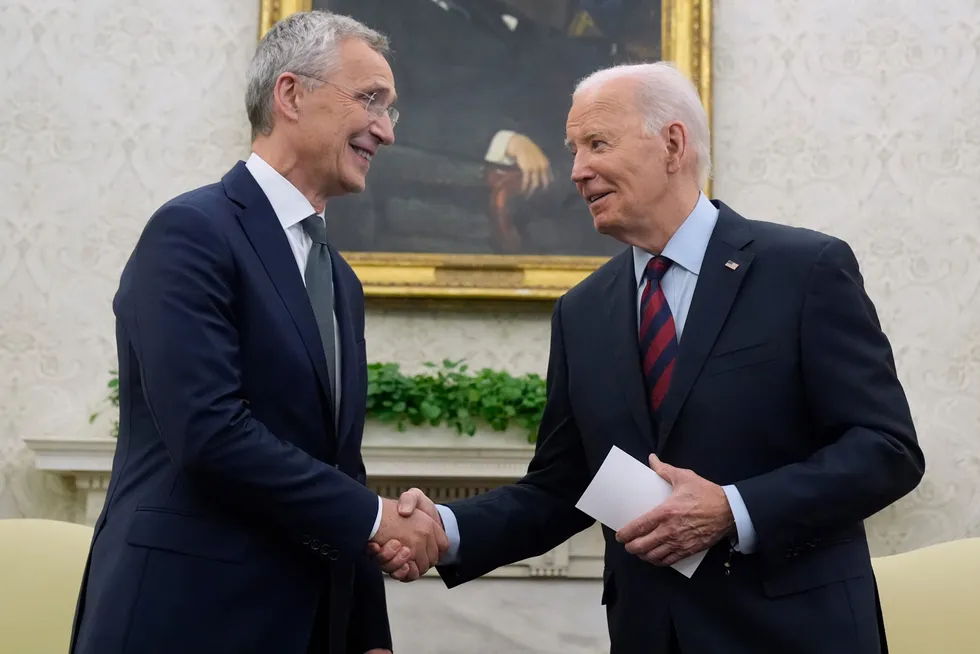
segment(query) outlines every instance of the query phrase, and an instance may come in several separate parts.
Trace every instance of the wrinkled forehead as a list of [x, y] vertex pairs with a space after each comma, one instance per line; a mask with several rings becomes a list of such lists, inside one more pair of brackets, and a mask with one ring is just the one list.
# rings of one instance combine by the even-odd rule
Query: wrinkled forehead
[[376, 94], [377, 99], [392, 102], [397, 98], [393, 73], [385, 57], [360, 40], [348, 39], [341, 43], [339, 50], [339, 65], [334, 76], [334, 82], [350, 87], [367, 94]]
[[576, 94], [569, 112], [566, 123], [566, 141], [570, 144], [584, 141], [598, 134], [605, 134], [609, 136], [617, 136], [627, 132], [639, 124], [639, 112], [635, 102], [626, 98], [620, 93], [616, 93], [604, 88], [600, 88]]

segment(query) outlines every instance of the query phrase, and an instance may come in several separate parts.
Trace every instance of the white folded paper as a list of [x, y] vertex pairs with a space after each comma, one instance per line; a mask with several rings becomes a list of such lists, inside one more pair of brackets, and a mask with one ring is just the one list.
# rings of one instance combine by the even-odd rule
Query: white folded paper
[[[671, 495], [672, 487], [648, 466], [638, 461], [614, 445], [594, 478], [577, 503], [575, 507], [614, 531], [618, 531], [638, 517], [648, 512], [666, 500]], [[707, 549], [673, 564], [673, 568], [690, 578], [706, 555]]]

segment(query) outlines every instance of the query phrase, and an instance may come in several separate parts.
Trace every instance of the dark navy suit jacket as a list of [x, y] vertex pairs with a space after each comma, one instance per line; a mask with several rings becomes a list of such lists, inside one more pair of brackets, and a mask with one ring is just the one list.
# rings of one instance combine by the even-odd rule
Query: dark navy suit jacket
[[851, 249], [841, 240], [808, 230], [745, 219], [716, 201], [721, 213], [708, 244], [660, 421], [652, 420], [644, 396], [636, 329], [636, 281], [631, 250], [617, 256], [558, 301], [553, 312], [547, 403], [534, 458], [525, 477], [514, 485], [448, 505], [457, 518], [461, 540], [456, 564], [438, 568], [450, 588], [498, 567], [546, 552], [594, 522], [573, 507], [614, 444], [644, 463], [652, 451], [674, 466], [686, 468], [719, 485], [736, 484], [758, 535], [755, 554], [734, 553], [727, 538], [711, 549], [690, 580], [671, 568], [655, 567], [628, 553], [607, 528], [603, 601], [607, 611], [612, 654], [665, 654], [672, 631], [684, 654], [757, 654], [764, 652], [803, 654], [871, 654], [884, 648], [879, 606], [863, 520], [913, 490], [924, 473], [924, 462], [889, 343], [882, 332]]
[[105, 507], [98, 520], [78, 604], [72, 643], [73, 654], [212, 654], [216, 652], [306, 654], [312, 641], [328, 643], [314, 649], [321, 652], [361, 654], [374, 647], [391, 647], [381, 570], [363, 552], [378, 511], [378, 495], [368, 490], [360, 451], [367, 386], [362, 287], [353, 272], [336, 251], [332, 252], [341, 353], [342, 405], [336, 430], [323, 350], [311, 305], [285, 234], [269, 202], [242, 162], [217, 183], [170, 200], [151, 218], [123, 272], [113, 307], [116, 314], [120, 392], [120, 430]]

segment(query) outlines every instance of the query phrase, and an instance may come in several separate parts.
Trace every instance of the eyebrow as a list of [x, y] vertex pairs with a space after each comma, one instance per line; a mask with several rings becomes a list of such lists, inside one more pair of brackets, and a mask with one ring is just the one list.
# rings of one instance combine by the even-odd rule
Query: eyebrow
[[[581, 140], [586, 142], [597, 137], [601, 137], [601, 132], [593, 130], [584, 135]], [[573, 148], [572, 142], [566, 137], [564, 141], [566, 148], [570, 150]]]
[[390, 104], [394, 104], [397, 100], [397, 93], [393, 92], [390, 87], [382, 86], [374, 86], [362, 91], [368, 95], [374, 95], [381, 99], [385, 99], [390, 98]]

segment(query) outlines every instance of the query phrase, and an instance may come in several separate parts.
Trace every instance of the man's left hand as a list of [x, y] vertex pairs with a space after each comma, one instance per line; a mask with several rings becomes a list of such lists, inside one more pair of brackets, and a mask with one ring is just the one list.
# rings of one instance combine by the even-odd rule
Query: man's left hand
[[364, 653], [367, 654], [392, 654], [391, 650], [383, 649], [373, 649], [366, 652]]
[[650, 467], [673, 487], [670, 497], [660, 505], [631, 522], [617, 533], [617, 540], [624, 544], [627, 551], [655, 565], [668, 566], [711, 547], [734, 528], [734, 518], [725, 493], [721, 487], [697, 475], [691, 470], [676, 468], [660, 461], [654, 454], [649, 457]]

